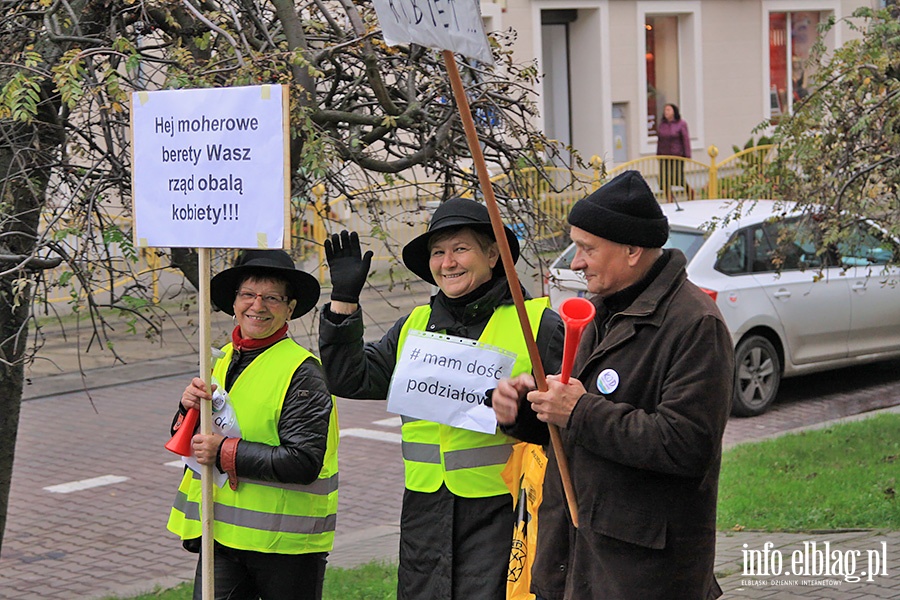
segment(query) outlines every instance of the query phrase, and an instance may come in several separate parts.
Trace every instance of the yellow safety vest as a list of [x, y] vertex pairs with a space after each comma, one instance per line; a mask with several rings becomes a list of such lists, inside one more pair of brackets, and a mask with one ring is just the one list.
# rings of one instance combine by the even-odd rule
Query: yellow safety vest
[[[402, 416], [402, 451], [405, 467], [405, 485], [408, 490], [429, 493], [437, 491], [443, 483], [454, 495], [470, 498], [491, 497], [511, 493], [501, 476], [516, 440], [501, 433], [487, 434], [423, 420]], [[511, 351], [517, 355], [511, 376], [531, 372], [532, 366], [515, 307], [511, 304], [496, 308], [478, 341]], [[412, 330], [425, 331], [431, 314], [431, 306], [419, 306], [413, 310], [401, 330], [396, 357], [399, 361], [408, 332]], [[526, 301], [525, 306], [532, 332], [537, 332], [544, 310], [549, 308], [549, 298], [540, 298]]]
[[[305, 485], [242, 479], [235, 491], [227, 484], [222, 487], [213, 486], [214, 506], [214, 539], [227, 547], [268, 553], [297, 554], [329, 551], [333, 548], [338, 496], [338, 470], [337, 451], [339, 439], [337, 411], [333, 401], [330, 417], [324, 465], [315, 482]], [[253, 360], [237, 379], [229, 392], [243, 439], [273, 446], [279, 445], [278, 427], [283, 402], [294, 372], [308, 358], [319, 359], [289, 339], [285, 339], [273, 345]], [[183, 539], [198, 538], [201, 534], [201, 479], [194, 471], [187, 469], [180, 485], [168, 522], [168, 529]], [[218, 360], [213, 374], [218, 381], [224, 381], [233, 350], [229, 343], [223, 349], [226, 355]]]

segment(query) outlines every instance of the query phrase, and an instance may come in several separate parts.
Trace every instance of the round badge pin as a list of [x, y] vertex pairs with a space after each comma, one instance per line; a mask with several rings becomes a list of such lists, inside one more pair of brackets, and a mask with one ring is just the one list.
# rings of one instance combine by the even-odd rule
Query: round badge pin
[[614, 369], [605, 369], [597, 376], [597, 386], [600, 392], [604, 394], [609, 394], [613, 392], [617, 389], [619, 382], [619, 375]]

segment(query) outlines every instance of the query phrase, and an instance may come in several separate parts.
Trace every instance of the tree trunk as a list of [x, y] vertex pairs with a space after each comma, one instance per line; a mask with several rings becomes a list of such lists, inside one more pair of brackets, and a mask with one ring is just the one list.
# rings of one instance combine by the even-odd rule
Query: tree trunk
[[50, 101], [42, 109], [43, 121], [36, 120], [32, 126], [0, 120], [3, 138], [14, 142], [9, 146], [0, 146], [0, 208], [0, 251], [5, 255], [22, 257], [22, 261], [0, 265], [0, 296], [0, 550], [5, 529], [24, 380], [24, 366], [28, 359], [27, 352], [28, 329], [36, 273], [28, 266], [13, 270], [16, 265], [35, 256], [38, 238], [37, 233], [51, 173], [50, 160], [63, 140], [62, 131], [55, 126], [55, 114]]
[[172, 266], [178, 268], [193, 286], [199, 291], [199, 271], [198, 254], [196, 250], [192, 248], [171, 248], [171, 262]]
[[27, 287], [19, 305], [11, 310], [7, 310], [13, 303], [7, 302], [6, 298], [11, 298], [14, 292], [10, 277], [0, 278], [0, 354], [5, 362], [0, 367], [0, 548], [1, 550], [7, 515], [11, 481], [24, 381], [24, 362], [31, 298], [31, 286]]

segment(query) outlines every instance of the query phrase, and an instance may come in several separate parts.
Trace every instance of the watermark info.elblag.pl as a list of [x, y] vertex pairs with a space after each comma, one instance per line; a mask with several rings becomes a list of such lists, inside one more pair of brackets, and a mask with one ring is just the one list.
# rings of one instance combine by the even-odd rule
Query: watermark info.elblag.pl
[[792, 551], [776, 549], [772, 542], [766, 542], [761, 549], [751, 549], [747, 544], [743, 544], [743, 577], [764, 577], [768, 579], [741, 579], [742, 586], [839, 586], [844, 583], [873, 582], [878, 578], [887, 576], [887, 542], [883, 541], [868, 550], [853, 549], [843, 550], [832, 546], [830, 542], [803, 541], [802, 546]]

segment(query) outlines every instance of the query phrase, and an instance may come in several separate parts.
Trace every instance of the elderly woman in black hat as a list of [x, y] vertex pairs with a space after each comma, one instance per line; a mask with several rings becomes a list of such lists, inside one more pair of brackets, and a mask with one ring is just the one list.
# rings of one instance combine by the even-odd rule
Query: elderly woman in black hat
[[[185, 388], [172, 430], [177, 429], [188, 409], [199, 408], [201, 400], [211, 400], [219, 381], [228, 395], [216, 394], [213, 402], [214, 432], [208, 435], [195, 434], [191, 441], [193, 456], [199, 464], [215, 466], [219, 473], [227, 474], [227, 483], [214, 487], [215, 593], [216, 599], [321, 599], [327, 554], [332, 548], [336, 521], [338, 428], [336, 410], [317, 358], [289, 338], [287, 321], [305, 315], [318, 301], [320, 288], [316, 278], [295, 268], [293, 261], [283, 250], [251, 250], [241, 253], [233, 267], [218, 274], [211, 281], [212, 303], [235, 319], [232, 341], [223, 347], [224, 356], [215, 363], [211, 387], [197, 377]], [[180, 536], [187, 550], [200, 551], [200, 475], [187, 468], [168, 521], [168, 529]], [[193, 598], [201, 598], [201, 563], [198, 559]]]
[[[532, 371], [486, 207], [472, 200], [455, 198], [442, 203], [434, 213], [427, 232], [407, 243], [402, 254], [405, 265], [417, 276], [439, 288], [430, 303], [399, 319], [379, 341], [364, 343], [359, 295], [364, 285], [372, 253], [362, 255], [357, 234], [343, 231], [324, 242], [333, 285], [330, 303], [323, 308], [320, 321], [320, 350], [331, 391], [339, 396], [361, 399], [386, 399], [394, 372], [407, 367], [401, 352], [411, 332], [423, 331], [470, 339], [518, 353], [513, 373]], [[405, 600], [504, 599], [514, 521], [512, 497], [501, 475], [516, 440], [495, 428], [489, 434], [404, 415], [402, 430], [406, 483], [402, 506], [398, 598]], [[559, 371], [564, 333], [562, 322], [545, 299], [527, 299], [526, 308], [546, 372]], [[516, 427], [546, 441], [549, 436], [546, 426], [522, 410]], [[504, 228], [515, 261], [518, 257], [519, 243], [510, 229]], [[421, 402], [441, 402], [422, 393]]]

